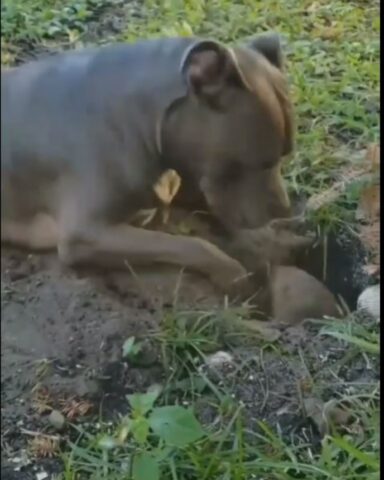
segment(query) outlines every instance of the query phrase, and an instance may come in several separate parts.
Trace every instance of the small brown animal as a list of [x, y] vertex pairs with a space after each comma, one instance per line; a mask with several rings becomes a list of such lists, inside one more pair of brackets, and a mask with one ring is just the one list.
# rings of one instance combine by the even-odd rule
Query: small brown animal
[[290, 266], [280, 266], [274, 268], [271, 273], [270, 283], [271, 312], [271, 316], [276, 323], [294, 325], [306, 319], [320, 319], [324, 316], [339, 318], [340, 314], [335, 298], [327, 288], [315, 278], [303, 270]]

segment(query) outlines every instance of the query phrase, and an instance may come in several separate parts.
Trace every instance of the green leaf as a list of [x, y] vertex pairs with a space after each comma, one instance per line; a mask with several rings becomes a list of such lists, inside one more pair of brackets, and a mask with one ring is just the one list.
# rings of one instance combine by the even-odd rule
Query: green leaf
[[366, 340], [362, 338], [345, 333], [341, 332], [322, 329], [319, 333], [323, 335], [327, 335], [346, 342], [352, 344], [369, 353], [379, 355], [380, 353], [380, 345], [377, 343], [373, 343]]
[[133, 416], [135, 417], [139, 416], [143, 416], [151, 410], [161, 391], [161, 387], [157, 386], [148, 390], [147, 393], [141, 394], [136, 394], [128, 395], [127, 398], [133, 410]]
[[180, 447], [185, 446], [201, 438], [205, 434], [201, 426], [190, 409], [186, 409], [180, 406], [167, 406], [154, 409], [149, 418], [149, 423], [154, 433], [169, 445], [174, 445]]
[[369, 454], [362, 451], [358, 449], [342, 437], [334, 437], [329, 439], [336, 445], [345, 451], [365, 465], [370, 467], [378, 471], [380, 467], [378, 458], [374, 455]]
[[144, 417], [140, 417], [131, 422], [131, 431], [134, 438], [138, 443], [142, 444], [146, 442], [147, 440], [148, 435], [149, 431], [149, 424], [148, 420]]
[[141, 349], [141, 344], [139, 343], [135, 343], [135, 337], [133, 336], [127, 339], [124, 343], [122, 349], [122, 354], [123, 358], [131, 358], [137, 356]]
[[104, 450], [111, 450], [119, 446], [120, 446], [120, 444], [119, 440], [116, 439], [108, 436], [103, 436], [103, 437], [99, 439], [98, 444], [97, 442], [98, 447]]
[[160, 470], [158, 462], [152, 456], [147, 453], [143, 453], [135, 457], [134, 456], [133, 467], [133, 480], [160, 480]]

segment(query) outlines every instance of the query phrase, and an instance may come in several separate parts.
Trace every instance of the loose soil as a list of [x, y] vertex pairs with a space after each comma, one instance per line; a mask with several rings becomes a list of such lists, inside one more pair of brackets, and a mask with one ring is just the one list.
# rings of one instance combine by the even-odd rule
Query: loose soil
[[[23, 252], [3, 249], [1, 276], [2, 323], [1, 376], [2, 446], [2, 474], [5, 479], [22, 479], [35, 478], [36, 469], [54, 472], [60, 468], [60, 463], [51, 460], [37, 461], [26, 454], [32, 432], [43, 431], [53, 433], [46, 416], [36, 409], [36, 394], [44, 387], [58, 409], [61, 405], [58, 399], [91, 399], [96, 406], [94, 412], [109, 417], [127, 409], [125, 394], [142, 391], [163, 378], [163, 372], [157, 358], [150, 355], [145, 365], [135, 367], [121, 360], [122, 343], [130, 336], [143, 336], [157, 327], [164, 311], [176, 302], [180, 309], [214, 308], [222, 304], [222, 299], [208, 282], [196, 275], [182, 275], [169, 269], [131, 273], [101, 273], [64, 271], [54, 255], [33, 255]], [[287, 435], [313, 430], [313, 425], [300, 414], [299, 382], [316, 377], [316, 391], [324, 401], [352, 386], [357, 389], [378, 379], [378, 366], [374, 361], [367, 365], [361, 357], [339, 370], [336, 383], [332, 373], [338, 362], [345, 354], [346, 348], [334, 340], [317, 336], [317, 329], [301, 327], [286, 330], [278, 342], [279, 348], [262, 355], [258, 344], [238, 346], [234, 349], [235, 364], [242, 367], [218, 376], [215, 381], [223, 381], [236, 398], [243, 401], [251, 422], [256, 426], [256, 420], [264, 419], [273, 424], [278, 423]], [[348, 303], [353, 309], [357, 294], [367, 282], [357, 261], [363, 259], [363, 253], [359, 256], [347, 241], [344, 246], [332, 247], [336, 253], [328, 255], [328, 284], [335, 293], [349, 293]], [[310, 255], [313, 273], [320, 278], [324, 271], [320, 247]], [[211, 421], [215, 413], [203, 400], [198, 413], [203, 421]], [[319, 436], [314, 433], [313, 442], [318, 444]]]
[[[176, 300], [181, 307], [190, 308], [194, 305], [214, 307], [220, 299], [209, 282], [191, 275], [184, 275], [180, 286], [180, 274], [174, 271], [141, 272], [137, 277], [130, 274], [93, 274], [87, 271], [81, 274], [62, 270], [55, 255], [34, 256], [23, 252], [2, 249], [1, 290], [2, 309], [1, 392], [2, 422], [2, 473], [6, 479], [5, 472], [12, 469], [7, 465], [12, 458], [20, 458], [20, 452], [31, 438], [21, 433], [22, 429], [35, 430], [47, 427], [46, 418], [41, 418], [32, 407], [33, 392], [39, 385], [46, 386], [54, 398], [75, 396], [79, 398], [92, 397], [113, 397], [110, 403], [112, 409], [122, 403], [127, 393], [142, 390], [159, 378], [159, 366], [133, 370], [121, 376], [121, 350], [123, 342], [131, 335], [143, 335], [158, 324], [162, 309], [171, 306]], [[40, 367], [48, 362], [49, 367], [42, 378]]]

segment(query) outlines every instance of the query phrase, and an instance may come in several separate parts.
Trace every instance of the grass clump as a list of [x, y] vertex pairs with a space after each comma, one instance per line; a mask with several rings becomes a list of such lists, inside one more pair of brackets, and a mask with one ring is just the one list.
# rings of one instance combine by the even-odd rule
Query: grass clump
[[[344, 393], [321, 405], [321, 419], [308, 410], [301, 413], [303, 419], [314, 421], [319, 428], [326, 424], [326, 428], [316, 441], [308, 433], [289, 438], [278, 428], [273, 428], [260, 417], [252, 424], [245, 404], [234, 399], [224, 383], [208, 380], [201, 368], [206, 353], [211, 351], [212, 327], [218, 334], [217, 326], [208, 319], [203, 329], [202, 316], [196, 315], [194, 319], [190, 318], [187, 327], [185, 321], [177, 322], [177, 316], [165, 319], [165, 329], [151, 339], [163, 349], [162, 359], [164, 370], [172, 366], [171, 374], [167, 375], [163, 386], [153, 385], [147, 392], [128, 395], [129, 413], [111, 424], [99, 422], [100, 428], [95, 434], [82, 427], [76, 427], [77, 439], [64, 455], [66, 473], [62, 475], [61, 480], [87, 478], [91, 479], [134, 480], [156, 479], [167, 480], [208, 480], [266, 478], [273, 480], [313, 479], [318, 480], [358, 480], [379, 478], [379, 384], [371, 384], [366, 391]], [[360, 325], [352, 318], [341, 328], [328, 321], [319, 331], [320, 336], [336, 336], [336, 341], [346, 344], [345, 357], [365, 353], [377, 355], [375, 339], [368, 329]], [[211, 404], [215, 420], [207, 422], [199, 409], [202, 400]], [[200, 379], [203, 383], [201, 390], [188, 388], [192, 379]], [[178, 393], [169, 397], [169, 387], [177, 384]], [[178, 347], [182, 348], [177, 356], [173, 356]]]

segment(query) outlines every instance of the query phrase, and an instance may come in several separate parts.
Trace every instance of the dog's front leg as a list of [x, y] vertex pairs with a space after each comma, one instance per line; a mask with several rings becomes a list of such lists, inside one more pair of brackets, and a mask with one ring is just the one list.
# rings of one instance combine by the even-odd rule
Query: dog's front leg
[[127, 264], [132, 266], [149, 265], [157, 263], [168, 264], [196, 271], [209, 277], [213, 283], [226, 292], [231, 291], [240, 280], [242, 284], [247, 276], [247, 272], [241, 264], [224, 253], [212, 244], [201, 239], [175, 235], [141, 229], [123, 224], [117, 225], [89, 225], [69, 234], [62, 231], [59, 242], [58, 251], [60, 258], [66, 265], [73, 266], [87, 265], [108, 268], [127, 268]]

